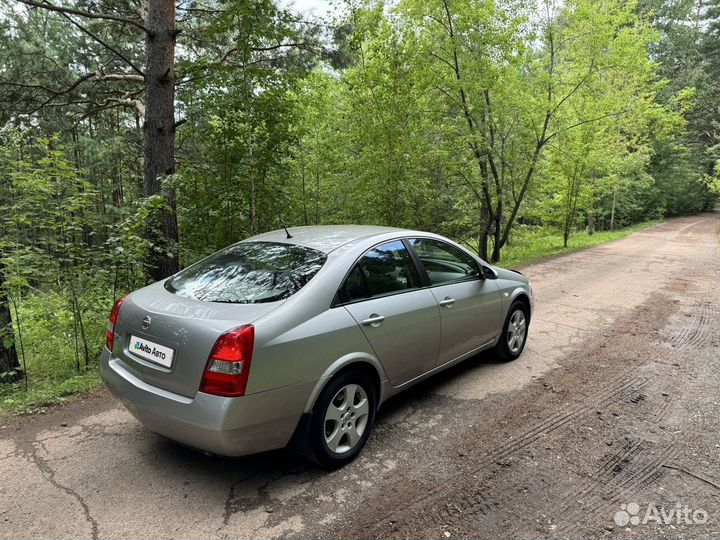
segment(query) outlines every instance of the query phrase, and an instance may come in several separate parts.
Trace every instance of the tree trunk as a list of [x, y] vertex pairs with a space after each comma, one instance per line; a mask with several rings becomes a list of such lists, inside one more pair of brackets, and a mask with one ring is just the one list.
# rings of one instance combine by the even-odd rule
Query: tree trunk
[[486, 230], [482, 230], [479, 235], [478, 241], [479, 249], [479, 254], [481, 258], [485, 261], [489, 261], [488, 252], [488, 234]]
[[256, 185], [254, 177], [251, 174], [250, 206], [250, 226], [251, 234], [254, 235], [258, 234], [259, 230], [258, 228], [257, 207], [257, 198]]
[[[3, 282], [3, 276], [0, 271], [0, 382], [10, 382], [20, 378], [19, 362], [16, 348], [14, 342], [11, 313], [9, 303], [6, 294], [2, 288]], [[3, 377], [3, 375], [13, 371], [17, 372], [16, 376], [8, 378]]]
[[[145, 79], [146, 111], [144, 130], [145, 161], [144, 166], [144, 196], [148, 197], [161, 194], [161, 178], [174, 173], [175, 117], [174, 95], [175, 15], [175, 0], [149, 0], [146, 24], [148, 30], [146, 38], [146, 52], [147, 58]], [[147, 229], [147, 237], [152, 244], [148, 258], [150, 278], [159, 280], [178, 271], [179, 263], [176, 255], [178, 235], [175, 194], [173, 189], [167, 189], [164, 194], [167, 207], [151, 214]]]
[[504, 244], [504, 243], [501, 237], [502, 225], [502, 216], [503, 208], [501, 195], [499, 195], [494, 221], [493, 244], [493, 249], [491, 258], [491, 262], [496, 263], [500, 261], [500, 251]]
[[302, 190], [303, 221], [305, 226], [309, 225], [307, 206], [306, 173], [304, 162], [304, 159], [301, 168]]
[[[574, 221], [574, 213], [575, 205], [569, 202], [569, 207], [570, 208], [566, 209], [566, 214], [564, 218], [563, 229], [563, 247], [566, 248], [568, 247], [569, 237], [573, 227]], [[570, 198], [575, 197], [571, 191]]]
[[480, 202], [480, 223], [481, 229], [478, 235], [478, 248], [480, 257], [485, 261], [489, 261], [488, 252], [489, 225], [490, 221], [487, 217], [488, 211], [483, 201]]
[[319, 200], [320, 194], [320, 175], [319, 170], [316, 169], [316, 175], [315, 182], [316, 180], [315, 193], [315, 225], [320, 225], [320, 198]]
[[497, 239], [499, 238], [499, 234], [495, 234], [495, 240], [493, 244], [493, 249], [491, 257], [490, 262], [494, 263], [498, 263], [500, 260], [501, 247], [500, 243]]

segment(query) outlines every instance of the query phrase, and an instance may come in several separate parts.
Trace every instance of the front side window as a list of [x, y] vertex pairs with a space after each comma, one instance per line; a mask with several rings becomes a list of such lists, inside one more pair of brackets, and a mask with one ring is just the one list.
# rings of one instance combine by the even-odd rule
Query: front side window
[[416, 288], [421, 286], [419, 275], [410, 255], [402, 242], [398, 240], [381, 245], [367, 252], [353, 268], [338, 292], [339, 302], [346, 303], [363, 299], [390, 294]]
[[432, 239], [418, 238], [408, 240], [422, 263], [427, 272], [431, 284], [436, 285], [475, 278], [479, 275], [478, 265], [472, 257], [458, 248], [444, 242]]
[[270, 242], [241, 242], [225, 249], [187, 268], [165, 282], [166, 289], [180, 296], [204, 301], [247, 304], [277, 301], [287, 298], [302, 288], [320, 269], [326, 261], [326, 255], [318, 251], [302, 246]]

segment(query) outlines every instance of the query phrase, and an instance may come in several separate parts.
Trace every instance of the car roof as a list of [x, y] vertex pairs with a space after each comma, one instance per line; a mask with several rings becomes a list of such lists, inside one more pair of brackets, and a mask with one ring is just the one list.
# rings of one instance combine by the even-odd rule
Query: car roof
[[286, 243], [305, 246], [326, 253], [330, 252], [348, 243], [362, 239], [392, 233], [411, 233], [411, 230], [389, 227], [365, 225], [323, 225], [317, 226], [292, 227], [288, 229], [293, 238], [288, 239], [285, 230], [281, 229], [261, 234], [244, 241], [260, 241]]

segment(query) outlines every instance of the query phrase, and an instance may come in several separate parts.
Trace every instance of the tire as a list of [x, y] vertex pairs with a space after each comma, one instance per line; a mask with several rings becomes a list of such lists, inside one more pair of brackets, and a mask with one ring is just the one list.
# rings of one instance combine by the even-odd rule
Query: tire
[[377, 399], [374, 386], [367, 374], [356, 372], [346, 372], [331, 380], [319, 396], [313, 409], [308, 436], [308, 447], [307, 458], [324, 468], [335, 469], [343, 466], [352, 461], [361, 451], [368, 439], [373, 423], [377, 406]]
[[[524, 349], [527, 339], [527, 332], [529, 320], [529, 311], [526, 305], [520, 301], [515, 301], [511, 306], [507, 315], [500, 338], [494, 350], [497, 357], [506, 362], [512, 361], [518, 358]], [[518, 336], [520, 331], [522, 332], [520, 339]]]

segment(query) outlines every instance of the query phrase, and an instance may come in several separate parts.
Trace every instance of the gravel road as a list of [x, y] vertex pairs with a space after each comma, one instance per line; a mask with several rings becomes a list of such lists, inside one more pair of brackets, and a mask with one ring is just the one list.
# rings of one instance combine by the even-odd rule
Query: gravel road
[[675, 219], [612, 243], [525, 267], [537, 298], [526, 349], [520, 360], [506, 365], [482, 354], [389, 401], [380, 412], [376, 428], [361, 458], [342, 470], [327, 473], [284, 451], [237, 460], [209, 457], [184, 449], [145, 430], [104, 390], [40, 416], [9, 420], [0, 430], [0, 532], [2, 538], [448, 538], [718, 538], [720, 532], [720, 213]]

